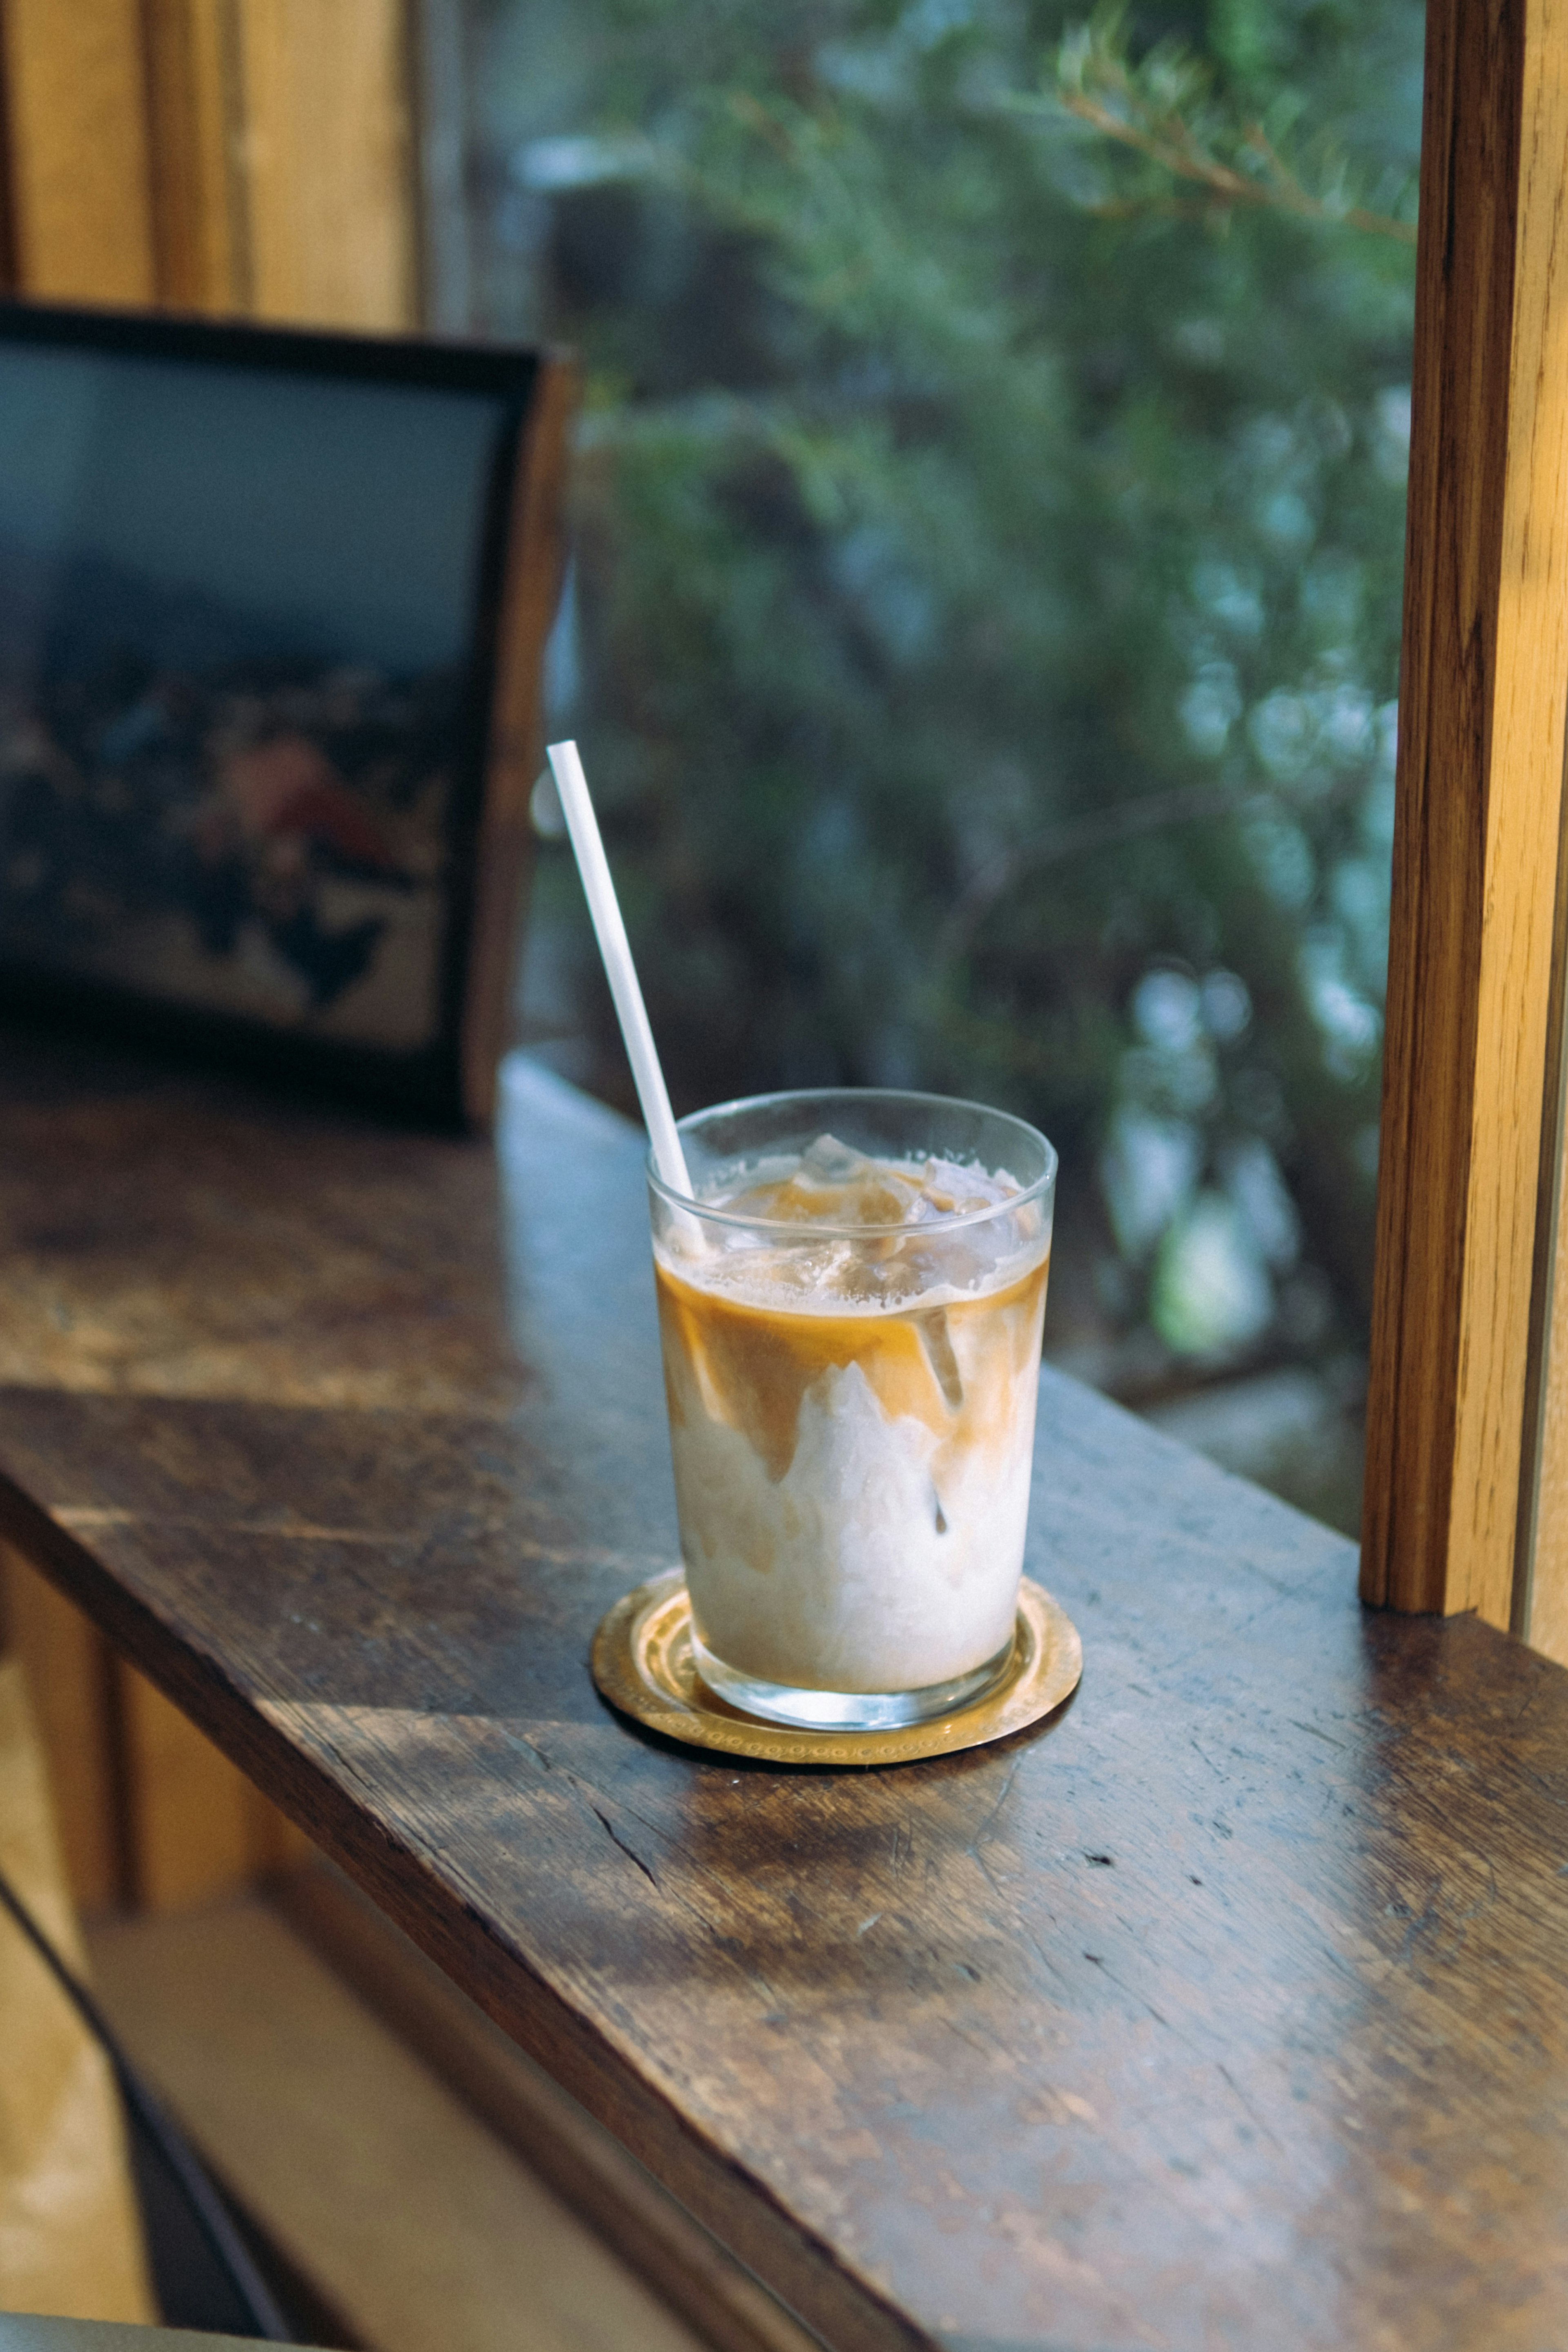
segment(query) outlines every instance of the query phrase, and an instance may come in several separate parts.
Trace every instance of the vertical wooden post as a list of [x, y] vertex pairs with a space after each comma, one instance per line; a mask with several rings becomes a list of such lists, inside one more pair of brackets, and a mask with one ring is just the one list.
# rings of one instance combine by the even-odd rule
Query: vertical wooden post
[[1531, 1432], [1536, 1441], [1534, 1489], [1527, 1494], [1521, 1585], [1517, 1599], [1515, 1630], [1532, 1645], [1562, 1664], [1568, 1664], [1568, 1221], [1563, 1213], [1561, 1087], [1549, 1181], [1552, 1196], [1547, 1250], [1547, 1298], [1544, 1309], [1539, 1409]]
[[1568, 0], [1431, 0], [1428, 20], [1398, 777], [1362, 1588], [1365, 1600], [1412, 1610], [1473, 1610], [1501, 1627], [1515, 1622], [1521, 1499], [1531, 1467], [1525, 1433], [1554, 952], [1568, 641]]
[[419, 239], [411, 97], [413, 47], [406, 0], [238, 0], [251, 276], [250, 307], [259, 319], [387, 331], [413, 326], [417, 317]]
[[14, 278], [17, 290], [63, 300], [150, 303], [157, 291], [141, 0], [5, 0], [0, 24], [5, 109], [5, 161]]
[[236, 0], [143, 0], [152, 200], [159, 301], [162, 306], [214, 313], [246, 313], [252, 308], [252, 268], [240, 29]]

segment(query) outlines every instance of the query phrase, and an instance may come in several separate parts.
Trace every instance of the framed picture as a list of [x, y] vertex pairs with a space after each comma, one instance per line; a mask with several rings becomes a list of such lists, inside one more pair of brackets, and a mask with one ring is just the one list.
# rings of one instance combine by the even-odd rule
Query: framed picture
[[485, 1121], [506, 1028], [529, 835], [527, 803], [541, 755], [538, 680], [559, 575], [559, 497], [570, 379], [561, 363], [539, 354], [0, 303], [0, 1003], [151, 1034], [235, 1062], [296, 1075], [424, 1119]]

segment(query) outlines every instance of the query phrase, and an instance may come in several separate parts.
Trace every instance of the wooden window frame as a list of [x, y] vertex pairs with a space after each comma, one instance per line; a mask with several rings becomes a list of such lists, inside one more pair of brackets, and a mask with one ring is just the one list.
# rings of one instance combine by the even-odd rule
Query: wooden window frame
[[1568, 8], [1563, 0], [1430, 0], [1427, 26], [1396, 804], [1361, 1593], [1368, 1602], [1444, 1613], [1468, 1610], [1568, 1657], [1557, 1623], [1568, 1609], [1568, 1560], [1547, 1540], [1542, 1435], [1562, 1419], [1568, 1343], [1552, 1347], [1561, 1113], [1564, 718], [1568, 683]]

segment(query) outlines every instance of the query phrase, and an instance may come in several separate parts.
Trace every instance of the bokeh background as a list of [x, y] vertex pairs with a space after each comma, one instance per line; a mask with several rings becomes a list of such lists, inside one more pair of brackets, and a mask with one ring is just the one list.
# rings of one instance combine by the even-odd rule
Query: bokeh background
[[[741, 1091], [824, 1082], [915, 1085], [990, 1099], [1038, 1121], [1063, 1153], [1048, 1353], [1214, 1454], [1351, 1531], [1357, 1522], [1390, 853], [1423, 18], [1416, 0], [1228, 0], [1098, 13], [1039, 0], [472, 0], [465, 12], [464, 310], [480, 331], [570, 341], [586, 362], [571, 572], [550, 659], [551, 726], [582, 740], [678, 1109]], [[525, 1034], [563, 1073], [630, 1108], [630, 1087], [569, 856], [546, 841], [524, 974]]]

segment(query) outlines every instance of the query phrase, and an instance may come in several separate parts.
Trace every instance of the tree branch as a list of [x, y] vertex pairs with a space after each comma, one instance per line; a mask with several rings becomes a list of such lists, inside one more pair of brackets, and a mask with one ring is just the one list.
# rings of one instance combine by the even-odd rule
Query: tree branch
[[[1407, 244], [1416, 243], [1416, 226], [1360, 206], [1340, 208], [1308, 194], [1257, 125], [1249, 126], [1244, 134], [1247, 144], [1264, 164], [1267, 177], [1254, 177], [1227, 165], [1200, 144], [1185, 122], [1176, 118], [1176, 137], [1165, 137], [1118, 113], [1080, 89], [1065, 85], [1057, 91], [1057, 104], [1097, 132], [1135, 151], [1176, 176], [1207, 187], [1222, 201], [1288, 211], [1298, 217], [1322, 223], [1341, 224]], [[1113, 207], [1119, 215], [1139, 210], [1136, 200], [1121, 200]]]

